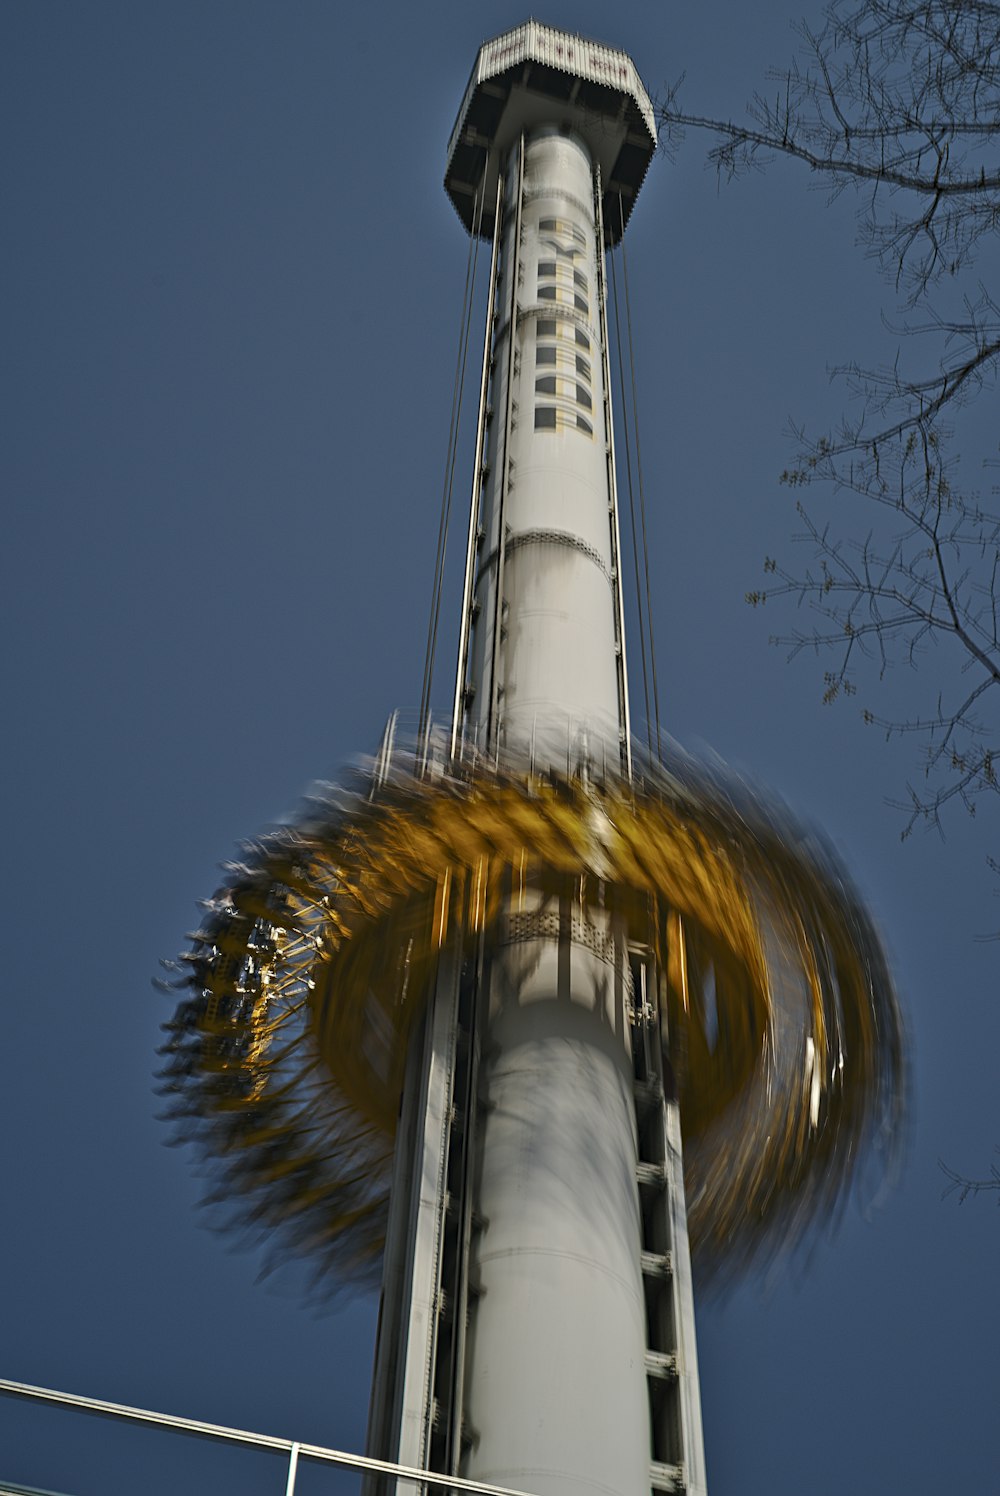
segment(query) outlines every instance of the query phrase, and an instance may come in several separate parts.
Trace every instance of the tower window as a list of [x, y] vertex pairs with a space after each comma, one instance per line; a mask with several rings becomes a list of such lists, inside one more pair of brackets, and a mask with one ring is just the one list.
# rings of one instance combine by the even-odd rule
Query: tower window
[[557, 361], [557, 349], [553, 346], [542, 346], [536, 348], [536, 365], [555, 365]]
[[588, 380], [591, 380], [591, 367], [589, 361], [578, 354], [575, 360], [577, 373]]
[[590, 340], [588, 336], [585, 332], [578, 328], [575, 333], [576, 344], [590, 352]]
[[568, 221], [552, 217], [540, 219], [539, 224], [539, 232], [556, 233], [568, 236], [581, 245], [586, 243], [585, 236], [580, 228]]
[[551, 406], [537, 408], [534, 413], [534, 427], [536, 431], [577, 432], [593, 438], [593, 427], [590, 420], [580, 414], [570, 412]]
[[589, 410], [592, 409], [592, 402], [590, 394], [582, 384], [576, 384], [576, 395], [577, 403]]
[[586, 299], [578, 294], [574, 294], [574, 305], [577, 310], [589, 316], [589, 305]]
[[557, 384], [555, 375], [547, 375], [536, 379], [535, 388], [537, 393], [549, 394], [553, 395], [557, 393]]
[[585, 291], [588, 289], [588, 281], [586, 275], [578, 270], [574, 270], [573, 277], [575, 285], [579, 288]]

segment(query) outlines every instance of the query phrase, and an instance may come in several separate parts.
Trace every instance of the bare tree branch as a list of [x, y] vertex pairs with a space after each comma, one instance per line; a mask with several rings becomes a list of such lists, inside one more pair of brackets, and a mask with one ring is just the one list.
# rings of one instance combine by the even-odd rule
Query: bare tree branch
[[801, 25], [802, 60], [772, 77], [780, 87], [773, 98], [755, 94], [746, 124], [708, 118], [678, 108], [676, 87], [659, 109], [660, 124], [667, 150], [675, 148], [686, 129], [706, 130], [717, 138], [708, 158], [720, 173], [730, 177], [778, 155], [797, 160], [824, 179], [834, 194], [847, 185], [873, 188], [860, 213], [863, 239], [891, 276], [908, 281], [917, 300], [933, 281], [969, 263], [982, 236], [996, 232], [1000, 218], [1000, 180], [995, 145], [1000, 132], [1000, 6], [960, 0], [866, 0], [838, 1], [827, 8], [824, 28], [816, 33]]
[[[998, 1205], [1000, 1205], [1000, 1167], [996, 1164], [991, 1165], [990, 1178], [974, 1179], [963, 1176], [939, 1159], [939, 1166], [950, 1182], [943, 1192], [943, 1197], [957, 1192], [960, 1204], [970, 1197], [993, 1191], [998, 1192]], [[1000, 1155], [1000, 1147], [996, 1152]]]
[[[855, 413], [818, 440], [795, 430], [797, 457], [781, 478], [787, 486], [819, 488], [837, 499], [830, 519], [820, 524], [798, 504], [808, 564], [799, 568], [768, 559], [768, 584], [747, 596], [753, 606], [792, 601], [804, 620], [773, 635], [794, 656], [808, 649], [829, 659], [822, 678], [824, 702], [876, 690], [894, 673], [913, 671], [913, 710], [897, 715], [866, 703], [863, 718], [887, 735], [920, 742], [920, 776], [900, 801], [905, 836], [919, 820], [940, 828], [943, 810], [958, 803], [971, 815], [1000, 791], [994, 746], [1000, 727], [1000, 640], [998, 636], [999, 520], [968, 487], [952, 441], [958, 411], [994, 388], [1000, 359], [1000, 304], [982, 283], [966, 289], [962, 316], [945, 316], [931, 301], [943, 281], [967, 276], [977, 256], [1000, 235], [1000, 4], [976, 0], [833, 0], [818, 31], [800, 26], [801, 56], [773, 78], [774, 96], [755, 95], [746, 124], [711, 119], [679, 108], [676, 87], [659, 108], [660, 126], [669, 151], [692, 129], [714, 137], [708, 160], [722, 175], [731, 176], [783, 156], [804, 165], [836, 195], [850, 185], [858, 189], [861, 238], [901, 300], [900, 323], [884, 322], [898, 342], [891, 363], [875, 369], [852, 365], [833, 371], [845, 385]], [[932, 346], [931, 364], [913, 371]], [[929, 705], [923, 680], [933, 678]]]

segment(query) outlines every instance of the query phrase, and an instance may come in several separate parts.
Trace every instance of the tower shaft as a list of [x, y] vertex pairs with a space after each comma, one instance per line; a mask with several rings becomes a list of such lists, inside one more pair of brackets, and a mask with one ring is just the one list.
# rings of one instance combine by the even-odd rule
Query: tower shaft
[[521, 137], [507, 157], [479, 535], [478, 573], [471, 604], [475, 621], [467, 693], [466, 735], [481, 752], [563, 758], [584, 746], [611, 753], [614, 767], [629, 732], [604, 307], [600, 207], [590, 155], [582, 139], [548, 125]]
[[[677, 1105], [664, 1092], [653, 938], [641, 915], [629, 917], [600, 875], [601, 814], [594, 807], [594, 852], [585, 871], [555, 876], [523, 863], [495, 890], [472, 878], [409, 1064], [399, 1121], [370, 1429], [372, 1454], [548, 1496], [705, 1489]], [[608, 358], [600, 161], [559, 104], [544, 98], [483, 171], [499, 173], [483, 381], [455, 709], [454, 752], [581, 777], [630, 774], [628, 708]]]
[[[623, 947], [605, 910], [594, 906], [574, 878], [557, 890], [532, 885], [530, 877], [511, 889], [490, 945], [478, 1093], [482, 1101], [473, 1210], [487, 1224], [473, 1236], [465, 1406], [470, 1442], [465, 1468], [485, 1480], [527, 1489], [648, 1489], [648, 1422], [644, 1365], [645, 1333], [628, 994]], [[593, 162], [581, 139], [549, 125], [523, 136], [508, 154], [498, 296], [503, 318], [494, 332], [490, 435], [483, 493], [469, 728], [484, 751], [580, 769], [595, 752], [616, 767], [627, 730], [606, 359]]]

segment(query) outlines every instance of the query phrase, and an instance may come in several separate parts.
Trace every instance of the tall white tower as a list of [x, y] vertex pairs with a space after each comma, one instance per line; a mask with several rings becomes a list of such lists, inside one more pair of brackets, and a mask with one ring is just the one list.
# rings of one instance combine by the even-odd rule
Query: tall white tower
[[[553, 1496], [705, 1488], [679, 1122], [642, 1024], [642, 992], [653, 980], [649, 947], [626, 923], [594, 870], [545, 877], [530, 869], [509, 881], [487, 937], [444, 963], [407, 1078], [397, 1144], [370, 1442], [379, 1456]], [[530, 22], [481, 48], [450, 144], [445, 185], [469, 230], [492, 238], [493, 249], [452, 741], [452, 753], [579, 776], [630, 773], [628, 704], [606, 311], [605, 248], [622, 234], [655, 144], [653, 109], [630, 59], [624, 54]]]
[[[172, 1116], [220, 1170], [211, 1197], [313, 1262], [317, 1278], [383, 1283], [369, 1432], [370, 1454], [406, 1468], [549, 1496], [635, 1496], [705, 1489], [688, 1226], [701, 1268], [732, 1267], [787, 1241], [836, 1202], [869, 1148], [893, 1138], [904, 1078], [901, 1020], [877, 935], [848, 879], [823, 846], [738, 782], [672, 751], [666, 762], [631, 754], [606, 314], [605, 253], [623, 234], [655, 144], [653, 109], [628, 56], [530, 22], [481, 48], [449, 147], [446, 187], [468, 230], [492, 245], [454, 704], [450, 725], [400, 746], [389, 731], [374, 765], [313, 800], [298, 820], [243, 848], [174, 969], [182, 993], [163, 1052]], [[421, 1484], [380, 1475], [373, 1490]]]

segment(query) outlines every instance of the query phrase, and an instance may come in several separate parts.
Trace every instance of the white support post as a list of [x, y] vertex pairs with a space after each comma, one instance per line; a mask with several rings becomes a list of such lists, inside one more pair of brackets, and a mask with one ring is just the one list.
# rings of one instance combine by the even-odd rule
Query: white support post
[[285, 1492], [285, 1496], [294, 1496], [300, 1446], [298, 1442], [293, 1442], [289, 1454], [289, 1461]]

